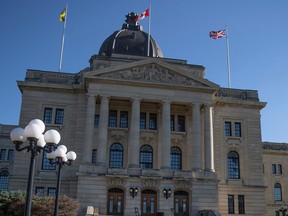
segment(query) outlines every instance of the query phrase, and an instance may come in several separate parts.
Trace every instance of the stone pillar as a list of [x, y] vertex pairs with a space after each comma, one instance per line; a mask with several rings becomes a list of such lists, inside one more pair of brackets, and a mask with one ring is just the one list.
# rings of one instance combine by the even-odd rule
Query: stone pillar
[[202, 169], [201, 164], [201, 127], [200, 108], [200, 104], [196, 104], [198, 103], [194, 104], [193, 103], [192, 120], [192, 148], [193, 146], [192, 160], [193, 164], [192, 169], [198, 171]]
[[214, 152], [213, 133], [213, 119], [212, 115], [213, 109], [212, 105], [206, 105], [205, 108], [205, 131], [204, 139], [205, 149], [205, 170], [214, 172]]
[[98, 133], [98, 147], [97, 152], [96, 165], [105, 167], [106, 165], [106, 161], [107, 141], [108, 128], [109, 108], [109, 98], [106, 96], [102, 96], [101, 100], [100, 111], [100, 115]]
[[95, 113], [96, 99], [95, 95], [91, 94], [87, 94], [88, 96], [86, 112], [86, 118], [85, 125], [84, 140], [83, 153], [82, 162], [85, 163], [91, 163], [92, 161], [92, 151], [94, 132], [94, 125]]
[[129, 128], [128, 147], [128, 167], [131, 168], [139, 168], [140, 142], [140, 115], [140, 99], [138, 98], [134, 98], [132, 99], [132, 103], [131, 122]]
[[161, 169], [171, 169], [171, 164], [170, 160], [171, 156], [170, 157], [171, 147], [171, 140], [170, 117], [170, 106], [171, 102], [169, 101], [163, 101], [162, 104], [162, 120], [161, 131], [162, 136], [161, 153]]

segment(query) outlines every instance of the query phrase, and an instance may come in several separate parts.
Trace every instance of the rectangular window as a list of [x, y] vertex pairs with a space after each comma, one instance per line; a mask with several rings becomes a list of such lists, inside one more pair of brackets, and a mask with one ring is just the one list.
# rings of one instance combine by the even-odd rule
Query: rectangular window
[[109, 125], [108, 126], [113, 128], [117, 127], [117, 111], [109, 111]]
[[237, 137], [241, 137], [241, 123], [239, 122], [235, 122], [234, 125], [234, 136]]
[[171, 131], [175, 131], [175, 117], [176, 116], [172, 115], [170, 117], [170, 129]]
[[272, 174], [276, 174], [276, 164], [272, 164]]
[[44, 191], [44, 187], [36, 187], [35, 194], [35, 195], [40, 196], [44, 196], [45, 195]]
[[52, 124], [52, 117], [53, 109], [51, 108], [46, 108], [44, 109], [44, 113], [43, 122], [46, 124]]
[[185, 116], [178, 116], [177, 131], [181, 132], [185, 132]]
[[120, 114], [120, 128], [128, 128], [128, 112], [126, 111], [121, 111]]
[[277, 166], [278, 170], [277, 171], [278, 174], [282, 174], [282, 166], [283, 165], [279, 164]]
[[239, 214], [245, 214], [245, 204], [244, 195], [238, 195], [238, 210]]
[[150, 113], [149, 118], [149, 130], [156, 130], [157, 128], [157, 114], [155, 113]]
[[14, 150], [13, 149], [9, 149], [8, 151], [8, 155], [7, 160], [12, 161], [14, 160]]
[[55, 196], [56, 194], [56, 188], [48, 188], [47, 195], [50, 196]]
[[234, 195], [228, 195], [228, 214], [234, 214], [235, 213], [234, 204]]
[[6, 149], [1, 149], [0, 154], [0, 160], [6, 160]]
[[228, 136], [232, 136], [231, 122], [227, 122], [226, 120], [225, 125], [225, 135]]
[[64, 122], [64, 109], [56, 109], [55, 118], [55, 124], [63, 124]]
[[100, 116], [96, 114], [94, 118], [94, 126], [98, 127], [99, 125], [99, 121], [100, 119], [99, 118]]
[[9, 190], [8, 189], [9, 181], [9, 174], [7, 170], [5, 170], [1, 172], [0, 175], [0, 192], [5, 191]]
[[140, 114], [140, 129], [146, 129], [146, 113], [142, 112]]
[[92, 152], [92, 163], [96, 163], [97, 151], [97, 149], [93, 149]]
[[42, 163], [42, 170], [54, 170], [56, 169], [56, 165], [54, 164], [50, 164], [50, 162], [47, 158], [46, 156], [46, 152], [43, 152]]

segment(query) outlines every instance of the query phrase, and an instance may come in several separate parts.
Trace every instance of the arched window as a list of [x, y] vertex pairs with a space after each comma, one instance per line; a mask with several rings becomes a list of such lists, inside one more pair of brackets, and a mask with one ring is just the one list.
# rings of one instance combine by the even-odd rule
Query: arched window
[[110, 150], [110, 156], [109, 167], [112, 168], [121, 168], [123, 165], [123, 147], [122, 145], [118, 143], [115, 143], [111, 145]]
[[9, 172], [6, 170], [4, 170], [0, 172], [0, 192], [2, 191], [6, 191], [8, 190], [9, 176]]
[[182, 168], [182, 156], [181, 149], [177, 147], [171, 147], [171, 169], [174, 170], [181, 170]]
[[274, 186], [274, 201], [282, 201], [282, 194], [281, 185], [279, 183], [275, 183]]
[[153, 168], [153, 150], [151, 146], [149, 145], [143, 145], [140, 150], [140, 168], [145, 169], [149, 168]]
[[231, 179], [239, 179], [240, 177], [240, 170], [239, 161], [239, 157], [238, 153], [234, 151], [230, 151], [228, 154], [228, 178]]

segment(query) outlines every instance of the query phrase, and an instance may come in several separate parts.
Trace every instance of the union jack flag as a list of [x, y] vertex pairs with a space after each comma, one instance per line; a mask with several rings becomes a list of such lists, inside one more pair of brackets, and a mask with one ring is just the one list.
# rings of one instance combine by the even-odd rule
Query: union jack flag
[[226, 33], [225, 32], [225, 28], [224, 30], [216, 31], [210, 31], [209, 34], [210, 38], [212, 38], [216, 40], [216, 39], [220, 38], [225, 37]]

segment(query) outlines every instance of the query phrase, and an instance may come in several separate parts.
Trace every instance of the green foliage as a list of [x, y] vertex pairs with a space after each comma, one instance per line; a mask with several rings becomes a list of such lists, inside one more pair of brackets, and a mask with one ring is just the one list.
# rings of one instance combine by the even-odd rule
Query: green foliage
[[[21, 191], [13, 191], [9, 192], [0, 192], [0, 215], [11, 216], [21, 216], [24, 214], [25, 202], [25, 192]], [[54, 207], [55, 197], [47, 196], [33, 196], [32, 201], [31, 216], [48, 216], [53, 215]], [[59, 201], [59, 216], [77, 216], [77, 212], [79, 207], [79, 203], [74, 199], [70, 198], [66, 196], [60, 196]]]

